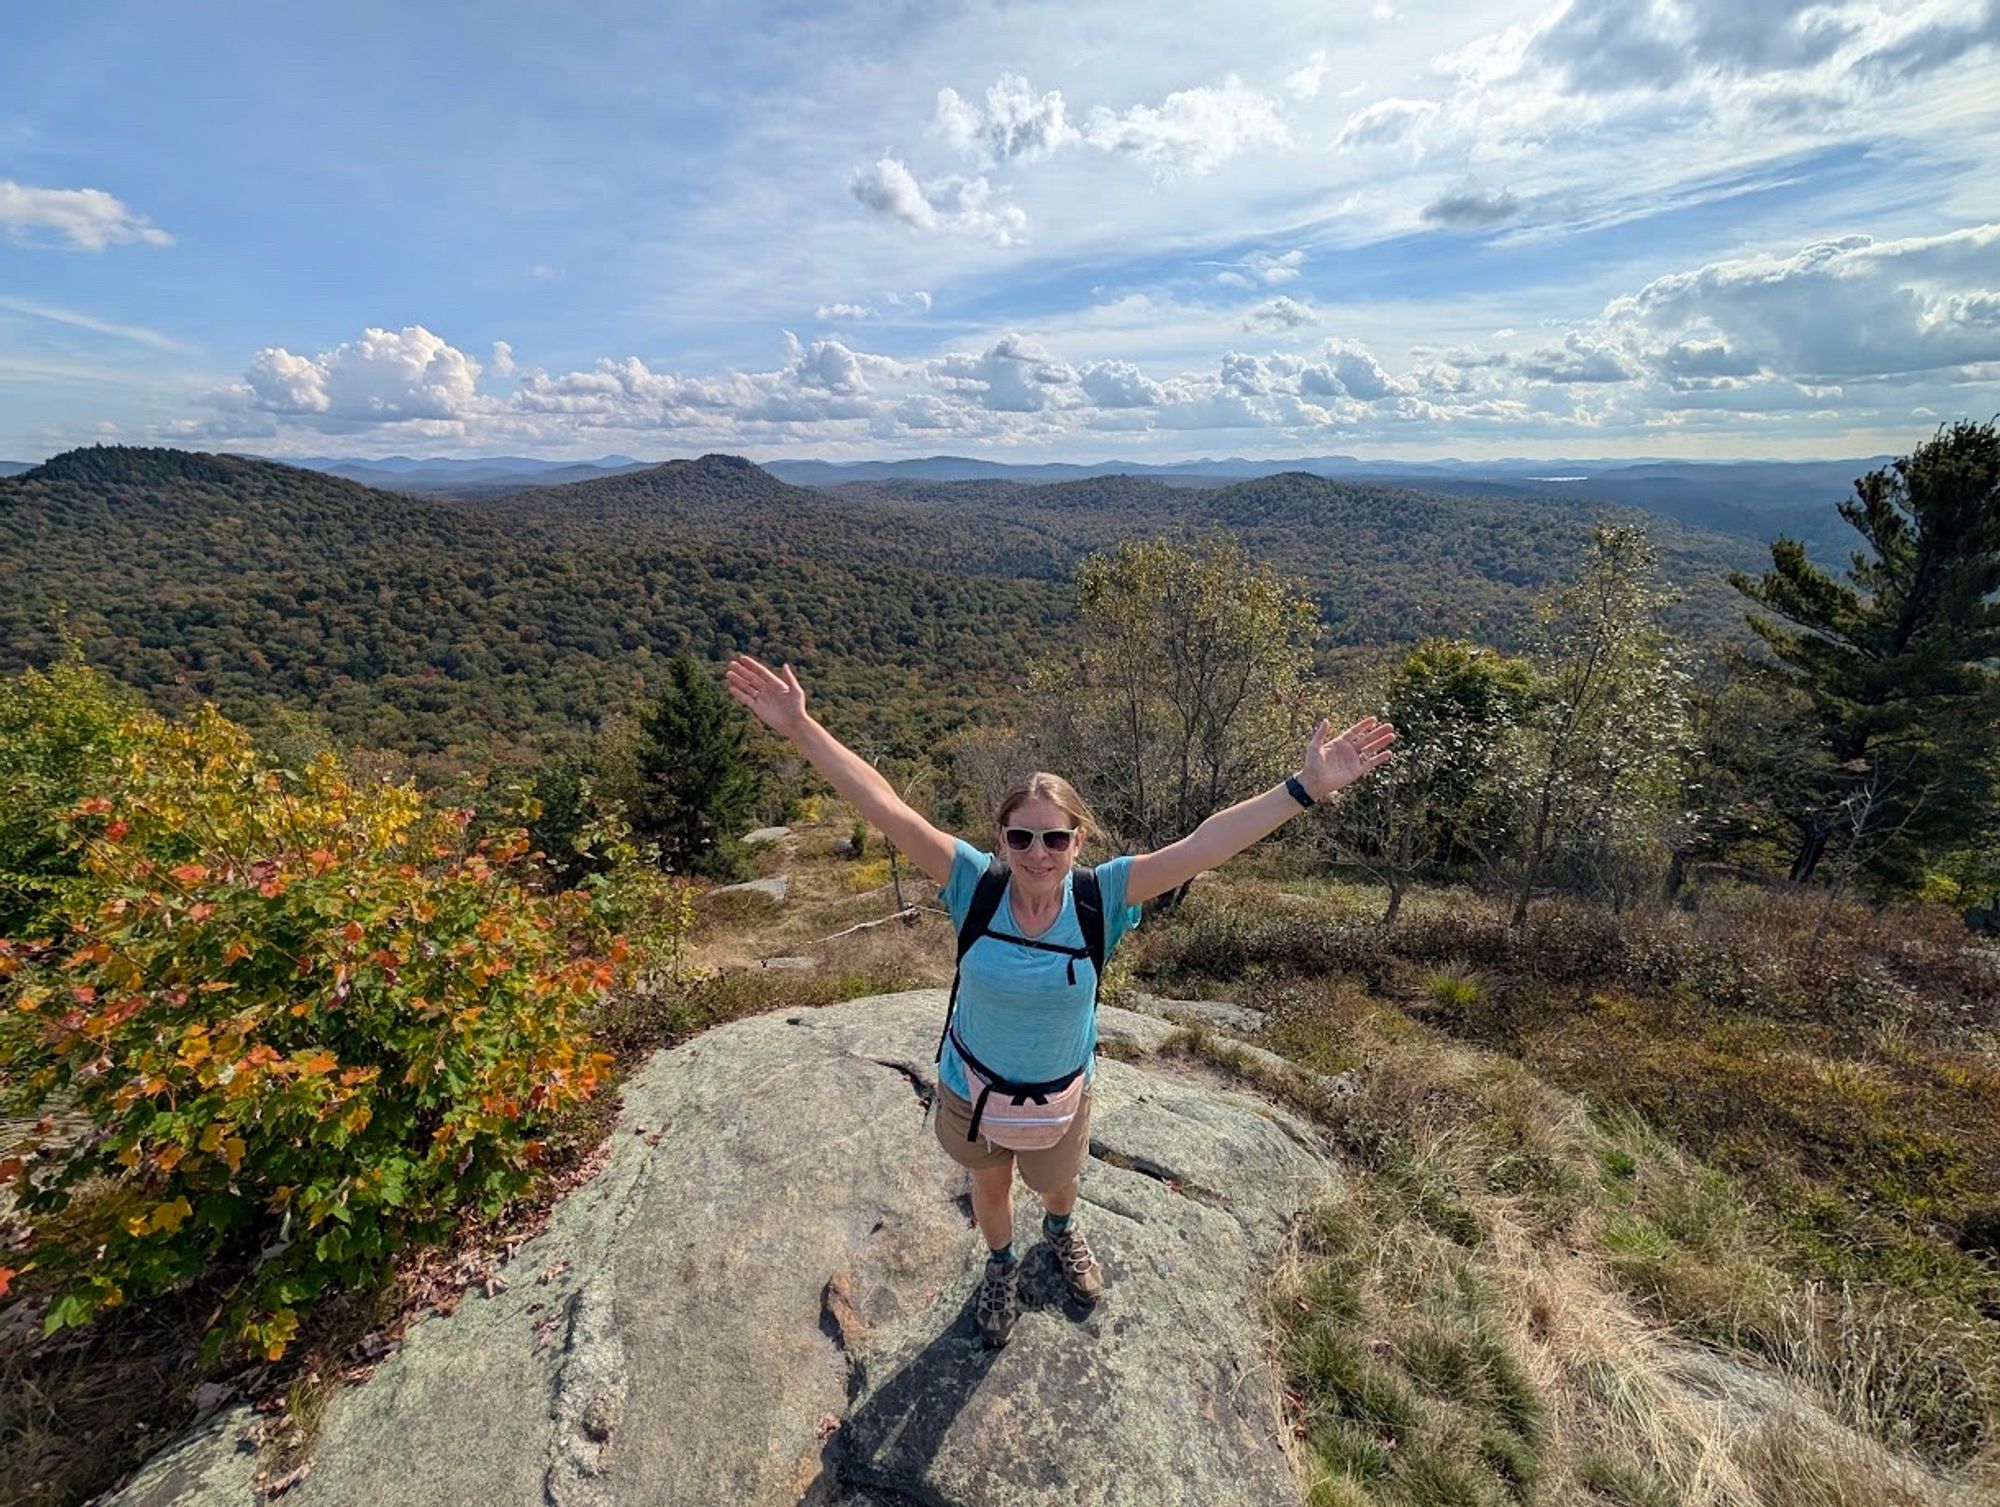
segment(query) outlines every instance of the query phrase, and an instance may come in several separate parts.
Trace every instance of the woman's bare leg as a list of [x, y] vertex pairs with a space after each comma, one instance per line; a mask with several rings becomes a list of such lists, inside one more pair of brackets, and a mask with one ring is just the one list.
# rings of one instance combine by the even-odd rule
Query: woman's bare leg
[[1080, 1174], [1071, 1179], [1063, 1188], [1053, 1193], [1042, 1196], [1042, 1201], [1049, 1214], [1057, 1218], [1067, 1215], [1072, 1211], [1080, 1195]]
[[1016, 1160], [1010, 1155], [1005, 1161], [987, 1169], [970, 1171], [972, 1204], [980, 1229], [990, 1251], [1004, 1249], [1013, 1239], [1013, 1214], [1011, 1192]]

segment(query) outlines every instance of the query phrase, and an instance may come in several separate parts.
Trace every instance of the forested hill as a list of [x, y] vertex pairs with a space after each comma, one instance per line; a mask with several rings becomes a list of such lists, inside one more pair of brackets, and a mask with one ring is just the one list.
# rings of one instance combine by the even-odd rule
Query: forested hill
[[[1072, 627], [1070, 573], [1081, 554], [1135, 535], [1216, 521], [1236, 529], [1258, 553], [1307, 579], [1321, 600], [1335, 645], [1408, 641], [1427, 631], [1466, 634], [1506, 648], [1518, 644], [1533, 595], [1574, 569], [1596, 509], [1587, 504], [1520, 505], [1359, 487], [1293, 473], [1203, 492], [1118, 476], [1043, 487], [978, 482], [815, 491], [786, 485], [740, 458], [715, 456], [484, 501], [413, 498], [274, 463], [177, 451], [101, 447], [64, 454], [0, 486], [0, 670], [48, 659], [60, 607], [94, 661], [168, 708], [206, 697], [253, 723], [279, 704], [311, 708], [341, 740], [430, 756], [435, 767], [537, 753], [578, 740], [657, 686], [663, 658], [682, 648], [713, 659], [743, 648], [793, 660], [841, 730], [885, 749], [919, 750], [969, 714], [991, 715], [1035, 655], [1058, 651]], [[1741, 610], [1722, 573], [1762, 565], [1752, 544], [1654, 526], [1669, 571], [1691, 591], [1683, 628], [1735, 631]]]
[[1521, 646], [1531, 597], [1571, 574], [1593, 520], [1612, 517], [1644, 522], [1660, 552], [1662, 573], [1689, 598], [1669, 615], [1670, 624], [1685, 635], [1755, 642], [1742, 623], [1743, 600], [1725, 581], [1730, 567], [1759, 572], [1770, 563], [1767, 548], [1749, 539], [1714, 534], [1581, 498], [1446, 495], [1347, 482], [1292, 471], [1200, 491], [1149, 478], [1114, 475], [1049, 484], [985, 481], [852, 482], [829, 493], [857, 507], [887, 507], [918, 515], [1003, 518], [1072, 549], [1106, 549], [1132, 535], [1218, 524], [1236, 533], [1255, 554], [1306, 580], [1317, 599], [1335, 644], [1412, 642], [1426, 632], [1466, 635], [1508, 650]]

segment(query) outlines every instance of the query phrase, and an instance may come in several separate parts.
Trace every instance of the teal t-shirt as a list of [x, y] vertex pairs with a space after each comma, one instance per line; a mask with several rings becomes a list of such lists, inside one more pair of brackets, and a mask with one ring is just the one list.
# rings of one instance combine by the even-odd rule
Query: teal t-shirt
[[[1017, 1082], [1046, 1082], [1084, 1065], [1087, 1078], [1094, 1070], [1096, 977], [1088, 956], [1075, 962], [1075, 985], [1069, 984], [1070, 959], [1062, 954], [1005, 942], [988, 934], [975, 941], [962, 960], [953, 1027], [970, 1051], [997, 1074]], [[1105, 918], [1105, 955], [1108, 962], [1121, 938], [1139, 922], [1141, 911], [1126, 901], [1130, 857], [1116, 857], [1096, 866]], [[991, 857], [960, 838], [942, 897], [956, 929], [963, 925], [978, 881]], [[1062, 907], [1051, 927], [1034, 940], [1081, 949], [1085, 945], [1075, 908], [1072, 877], [1065, 879]], [[939, 1062], [940, 1083], [962, 1098], [970, 1097], [965, 1065], [948, 1036]], [[1025, 936], [1013, 917], [1009, 887], [988, 929]]]

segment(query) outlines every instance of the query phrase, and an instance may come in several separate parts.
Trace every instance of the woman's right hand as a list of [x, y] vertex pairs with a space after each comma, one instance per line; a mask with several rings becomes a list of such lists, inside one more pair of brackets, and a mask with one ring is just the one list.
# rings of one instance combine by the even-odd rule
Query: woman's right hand
[[784, 664], [782, 676], [748, 654], [739, 654], [726, 668], [727, 687], [732, 697], [773, 730], [790, 739], [806, 721], [805, 694], [789, 664]]

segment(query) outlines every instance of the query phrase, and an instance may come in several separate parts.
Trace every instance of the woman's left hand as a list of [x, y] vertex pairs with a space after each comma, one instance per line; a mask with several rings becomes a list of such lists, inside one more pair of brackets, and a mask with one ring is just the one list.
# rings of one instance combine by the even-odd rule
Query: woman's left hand
[[1336, 736], [1331, 735], [1330, 719], [1323, 719], [1308, 740], [1305, 762], [1299, 778], [1315, 801], [1350, 784], [1391, 759], [1390, 748], [1398, 736], [1392, 724], [1369, 715]]

